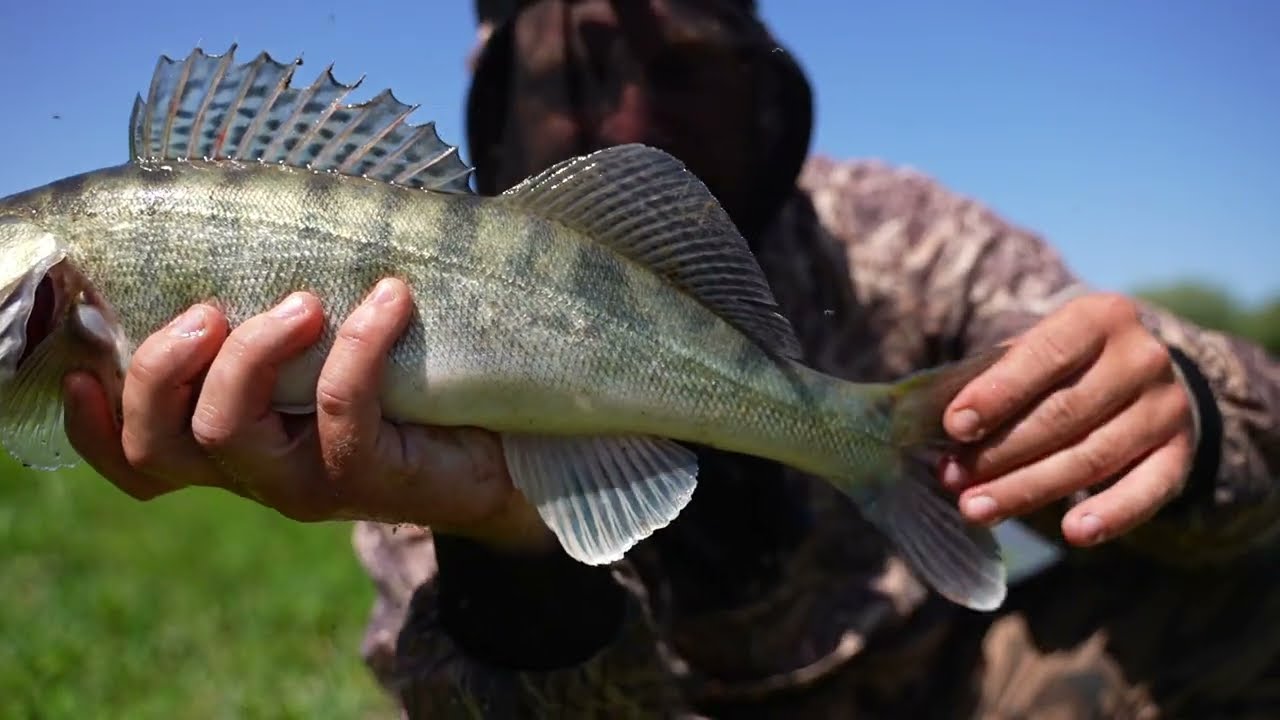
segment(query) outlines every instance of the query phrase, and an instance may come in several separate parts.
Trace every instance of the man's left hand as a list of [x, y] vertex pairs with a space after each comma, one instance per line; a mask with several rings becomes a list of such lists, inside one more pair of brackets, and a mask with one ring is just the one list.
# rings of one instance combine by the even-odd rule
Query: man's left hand
[[1074, 300], [1014, 340], [1003, 358], [959, 392], [944, 414], [944, 426], [955, 439], [975, 444], [972, 452], [943, 465], [942, 483], [960, 494], [960, 510], [970, 521], [987, 525], [1034, 511], [1079, 491], [1115, 481], [1070, 509], [1062, 520], [1062, 530], [1067, 542], [1084, 547], [1112, 539], [1145, 521], [1181, 492], [1195, 449], [1192, 400], [1175, 371], [1167, 349], [1140, 323], [1137, 304], [1127, 297], [1097, 293]]

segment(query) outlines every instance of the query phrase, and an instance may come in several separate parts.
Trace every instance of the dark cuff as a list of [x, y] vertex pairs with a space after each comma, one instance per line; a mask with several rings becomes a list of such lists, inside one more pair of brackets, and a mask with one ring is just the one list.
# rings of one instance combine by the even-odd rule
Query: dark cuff
[[1183, 493], [1170, 505], [1170, 509], [1179, 509], [1212, 504], [1221, 460], [1223, 425], [1222, 415], [1209, 383], [1194, 361], [1178, 348], [1170, 346], [1169, 350], [1171, 357], [1181, 374], [1184, 383], [1191, 395], [1198, 418], [1198, 441], [1192, 464]]
[[626, 609], [623, 589], [614, 581], [608, 568], [588, 566], [573, 560], [557, 548], [554, 552], [535, 555], [518, 555], [498, 552], [474, 541], [437, 534], [434, 541], [437, 558], [440, 620], [444, 629], [464, 653], [484, 663], [516, 671], [546, 671], [580, 665], [610, 643], [620, 631]]

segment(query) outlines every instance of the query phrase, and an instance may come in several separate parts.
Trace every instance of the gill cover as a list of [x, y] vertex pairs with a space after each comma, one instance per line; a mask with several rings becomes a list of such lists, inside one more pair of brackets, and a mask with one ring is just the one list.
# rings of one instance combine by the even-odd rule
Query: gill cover
[[36, 348], [27, 348], [27, 324], [36, 305], [37, 288], [48, 272], [65, 257], [65, 248], [55, 237], [40, 227], [17, 218], [0, 218], [0, 336], [0, 443], [16, 460], [29, 467], [52, 469], [73, 465], [79, 460], [64, 434], [61, 382], [68, 356], [63, 333], [50, 333]]

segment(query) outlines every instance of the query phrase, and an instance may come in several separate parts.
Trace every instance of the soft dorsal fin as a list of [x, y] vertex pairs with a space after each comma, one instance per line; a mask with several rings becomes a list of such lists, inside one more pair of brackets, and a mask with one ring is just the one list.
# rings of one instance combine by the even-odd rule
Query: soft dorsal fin
[[658, 149], [638, 144], [612, 147], [559, 163], [502, 194], [523, 208], [576, 229], [626, 257], [653, 270], [674, 285], [694, 297], [769, 351], [796, 360], [802, 353], [789, 321], [781, 314], [760, 266], [733, 222], [704, 184], [677, 159]]
[[199, 47], [181, 62], [162, 55], [156, 66], [146, 101], [136, 98], [130, 123], [130, 159], [259, 161], [370, 178], [403, 186], [469, 194], [471, 169], [461, 161], [457, 148], [441, 141], [432, 122], [417, 127], [404, 122], [417, 107], [400, 103], [388, 89], [360, 105], [341, 104], [344, 97], [363, 82], [347, 85], [337, 82], [328, 67], [309, 87], [292, 87], [290, 81], [301, 60], [284, 65], [264, 52], [245, 64], [234, 63], [235, 44], [223, 55], [206, 55]]

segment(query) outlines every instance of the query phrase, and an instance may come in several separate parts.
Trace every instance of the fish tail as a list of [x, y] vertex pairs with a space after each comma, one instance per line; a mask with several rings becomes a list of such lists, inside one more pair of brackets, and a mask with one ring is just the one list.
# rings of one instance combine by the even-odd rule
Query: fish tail
[[960, 513], [955, 498], [939, 486], [938, 473], [940, 459], [957, 448], [941, 423], [944, 410], [959, 390], [993, 364], [1005, 351], [1001, 347], [952, 363], [916, 373], [884, 387], [875, 407], [884, 411], [889, 429], [890, 449], [883, 475], [842, 488], [856, 501], [865, 517], [890, 539], [907, 562], [930, 586], [947, 599], [974, 610], [989, 611], [1000, 607], [1006, 595], [1006, 570], [995, 535], [990, 528], [970, 524]]

